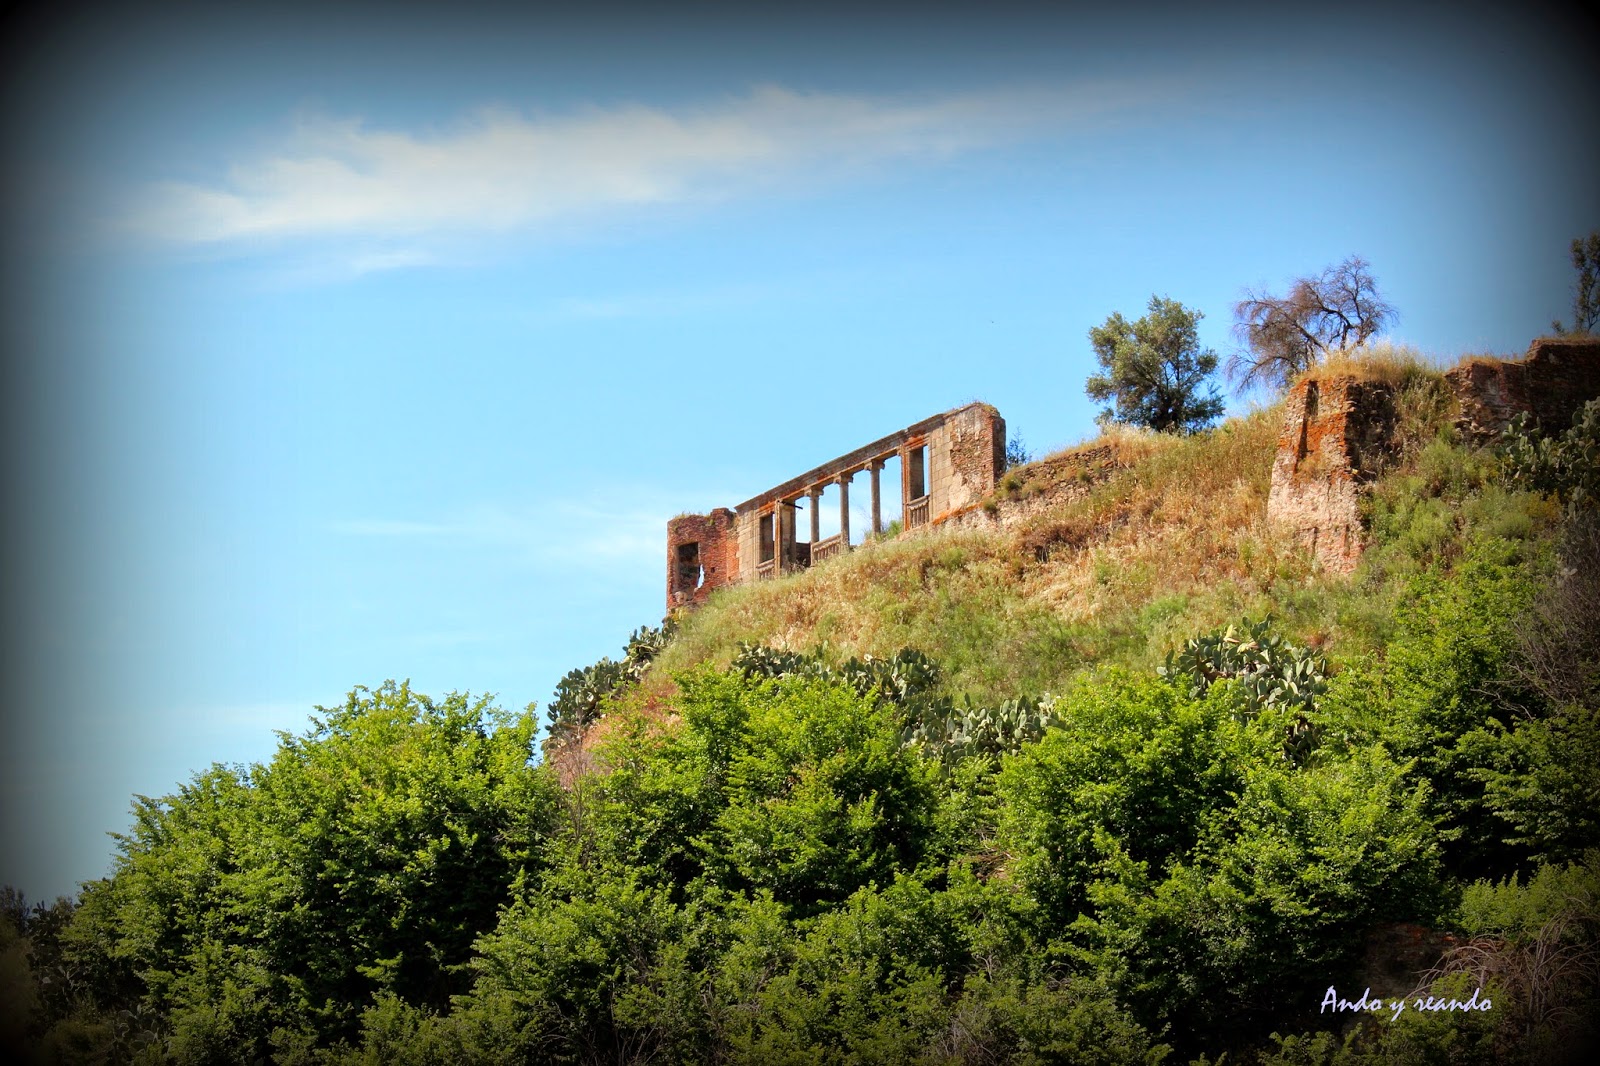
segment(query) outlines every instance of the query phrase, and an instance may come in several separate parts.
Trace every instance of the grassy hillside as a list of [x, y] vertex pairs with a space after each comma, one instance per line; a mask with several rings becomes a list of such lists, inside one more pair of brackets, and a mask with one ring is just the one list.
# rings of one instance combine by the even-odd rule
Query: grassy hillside
[[1270, 468], [1282, 419], [1281, 405], [1260, 410], [1195, 436], [1175, 437], [1117, 427], [1105, 435], [1008, 473], [997, 493], [1002, 497], [1071, 496], [1052, 467], [1086, 471], [1061, 459], [1109, 452], [1117, 469], [1096, 473], [1088, 495], [1045, 507], [1011, 529], [910, 535], [875, 544], [782, 579], [723, 590], [705, 608], [682, 619], [678, 637], [658, 662], [661, 675], [704, 661], [726, 666], [742, 641], [829, 656], [886, 655], [909, 646], [939, 657], [950, 689], [991, 701], [1022, 692], [1059, 691], [1075, 672], [1095, 663], [1150, 668], [1188, 637], [1245, 616], [1271, 613], [1296, 640], [1340, 657], [1378, 648], [1406, 578], [1434, 558], [1448, 556], [1477, 531], [1528, 537], [1551, 518], [1547, 509], [1494, 488], [1488, 462], [1454, 440], [1453, 407], [1439, 373], [1408, 352], [1390, 350], [1318, 370], [1387, 380], [1399, 387], [1402, 412], [1398, 459], [1379, 475], [1373, 496], [1375, 549], [1354, 578], [1314, 572], [1309, 554], [1266, 517]]

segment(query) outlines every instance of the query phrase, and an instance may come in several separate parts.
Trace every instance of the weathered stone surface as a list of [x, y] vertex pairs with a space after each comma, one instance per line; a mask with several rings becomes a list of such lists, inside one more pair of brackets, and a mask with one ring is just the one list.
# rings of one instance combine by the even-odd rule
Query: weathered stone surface
[[1566, 429], [1576, 411], [1590, 399], [1600, 395], [1600, 340], [1589, 338], [1543, 338], [1534, 341], [1522, 361], [1476, 359], [1446, 373], [1446, 379], [1458, 398], [1461, 413], [1456, 426], [1467, 438], [1482, 443], [1498, 437], [1518, 414], [1528, 413], [1545, 433]]
[[1088, 496], [1095, 487], [1124, 466], [1115, 447], [1108, 444], [1083, 446], [1066, 453], [1029, 463], [1005, 475], [994, 493], [986, 499], [948, 517], [943, 525], [947, 529], [1012, 529], [1067, 502]]
[[[900, 458], [902, 509], [908, 527], [1009, 528], [1092, 489], [1119, 466], [1114, 450], [1087, 448], [1022, 468], [1018, 484], [995, 491], [1004, 466], [1005, 424], [995, 409], [985, 404], [972, 404], [925, 420], [852, 451], [729, 509], [675, 518], [668, 525], [668, 610], [702, 604], [715, 588], [811, 565], [813, 544], [797, 540], [795, 503], [826, 486], [841, 486], [892, 457]], [[1388, 384], [1343, 375], [1305, 381], [1290, 391], [1272, 471], [1268, 518], [1296, 532], [1328, 571], [1353, 571], [1368, 540], [1361, 519], [1361, 500], [1379, 465], [1393, 453], [1396, 416], [1394, 393]], [[1547, 433], [1565, 427], [1582, 404], [1600, 394], [1600, 340], [1549, 337], [1534, 341], [1522, 361], [1474, 360], [1445, 374], [1460, 403], [1459, 427], [1471, 439], [1481, 442], [1494, 438], [1520, 413], [1529, 413]], [[818, 558], [844, 549], [831, 538], [818, 544]]]
[[[991, 405], [976, 403], [931, 417], [841, 456], [748, 500], [731, 511], [723, 508], [706, 515], [683, 515], [668, 522], [668, 610], [700, 605], [718, 587], [762, 578], [810, 566], [814, 544], [797, 539], [796, 504], [804, 497], [815, 507], [816, 494], [830, 486], [847, 507], [851, 479], [865, 472], [870, 479], [888, 458], [900, 459], [902, 510], [907, 525], [936, 526], [978, 505], [993, 489], [1005, 458], [1005, 422]], [[848, 534], [817, 543], [818, 558], [847, 547]], [[848, 516], [841, 512], [841, 527], [848, 530]]]
[[719, 508], [706, 515], [681, 515], [669, 521], [667, 539], [667, 611], [703, 604], [714, 589], [728, 583], [739, 572], [739, 543], [736, 536], [734, 512], [727, 508]]
[[929, 492], [931, 522], [938, 525], [953, 515], [976, 505], [995, 487], [997, 473], [1004, 469], [1005, 423], [991, 407], [972, 405], [952, 412], [939, 429], [928, 435], [933, 474]]
[[1391, 451], [1395, 419], [1392, 389], [1386, 384], [1339, 376], [1325, 379], [1309, 379], [1292, 388], [1286, 399], [1284, 420], [1273, 465], [1268, 503], [1268, 518], [1296, 532], [1323, 567], [1345, 574], [1353, 570], [1367, 541], [1360, 514], [1360, 498], [1378, 463]]

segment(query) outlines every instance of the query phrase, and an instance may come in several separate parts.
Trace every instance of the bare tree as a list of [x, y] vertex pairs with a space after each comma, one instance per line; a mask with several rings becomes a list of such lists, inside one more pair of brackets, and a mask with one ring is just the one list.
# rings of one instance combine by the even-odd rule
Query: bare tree
[[1284, 387], [1298, 374], [1315, 365], [1331, 352], [1359, 347], [1396, 318], [1396, 311], [1380, 298], [1368, 262], [1359, 257], [1352, 257], [1316, 276], [1296, 280], [1285, 297], [1247, 290], [1243, 299], [1235, 305], [1235, 333], [1246, 349], [1229, 358], [1228, 375], [1241, 391], [1261, 383]]

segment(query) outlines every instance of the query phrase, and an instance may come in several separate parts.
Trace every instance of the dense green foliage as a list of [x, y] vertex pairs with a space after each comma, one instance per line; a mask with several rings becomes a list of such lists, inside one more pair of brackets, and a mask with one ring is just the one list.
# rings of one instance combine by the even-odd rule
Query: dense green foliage
[[[1293, 1063], [1543, 1062], [1583, 1047], [1600, 993], [1600, 692], [1593, 588], [1600, 548], [1582, 462], [1562, 459], [1588, 422], [1573, 434], [1502, 456], [1434, 436], [1376, 487], [1369, 516], [1377, 542], [1350, 583], [1313, 585], [1300, 576], [1162, 642], [1176, 596], [1138, 612], [1148, 633], [1086, 636], [1064, 666], [1043, 689], [971, 693], [952, 680], [976, 675], [957, 645], [874, 655], [744, 644], [728, 659], [664, 673], [670, 630], [636, 632], [624, 661], [573, 672], [559, 690], [543, 764], [535, 762], [535, 720], [456, 695], [435, 703], [397, 684], [357, 691], [258, 767], [212, 767], [164, 799], [139, 799], [114, 875], [49, 908], [0, 897], [0, 1039], [43, 1062], [308, 1063], [1108, 1063], [1207, 1061]], [[1023, 623], [981, 611], [985, 558], [959, 542], [927, 549], [917, 586], [979, 641]], [[1336, 1017], [1318, 1010], [1328, 987], [1395, 1000], [1484, 997], [1493, 1010]], [[1396, 978], [1391, 960], [1425, 928], [1456, 936]]]
[[1590, 400], [1576, 414], [1571, 427], [1557, 435], [1544, 436], [1534, 431], [1526, 415], [1519, 415], [1506, 434], [1505, 450], [1508, 473], [1514, 482], [1533, 491], [1553, 494], [1576, 511], [1600, 505], [1600, 400]]
[[[112, 878], [87, 885], [71, 924], [60, 936], [59, 959], [73, 977], [74, 1001], [57, 1006], [70, 1015], [47, 1041], [64, 1062], [106, 1042], [159, 1049], [178, 1061], [254, 1061], [358, 1033], [361, 1012], [375, 994], [435, 1009], [469, 986], [465, 970], [476, 937], [491, 928], [513, 882], [543, 864], [556, 794], [528, 761], [535, 728], [531, 713], [513, 717], [459, 695], [437, 703], [391, 683], [375, 691], [358, 690], [301, 737], [283, 736], [272, 763], [246, 768], [215, 766], [167, 798], [139, 799]], [[135, 1019], [131, 1034], [114, 1032], [129, 1014]]]
[[1094, 400], [1114, 400], [1114, 407], [1106, 408], [1101, 418], [1162, 431], [1190, 432], [1208, 425], [1223, 413], [1224, 403], [1208, 382], [1219, 362], [1213, 350], [1200, 348], [1196, 325], [1203, 315], [1175, 301], [1152, 295], [1147, 315], [1131, 322], [1114, 312], [1102, 325], [1089, 330], [1089, 339], [1102, 372], [1087, 379], [1086, 392]]

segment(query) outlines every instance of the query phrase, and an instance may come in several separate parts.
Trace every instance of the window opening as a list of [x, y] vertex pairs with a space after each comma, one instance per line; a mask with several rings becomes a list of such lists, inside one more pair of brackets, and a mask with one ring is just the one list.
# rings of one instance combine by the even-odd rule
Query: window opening
[[678, 585], [681, 590], [690, 591], [698, 590], [703, 582], [703, 569], [700, 562], [698, 542], [691, 542], [679, 545], [677, 551]]
[[759, 562], [764, 563], [771, 562], [775, 557], [774, 526], [774, 515], [768, 514], [760, 518], [760, 553]]

